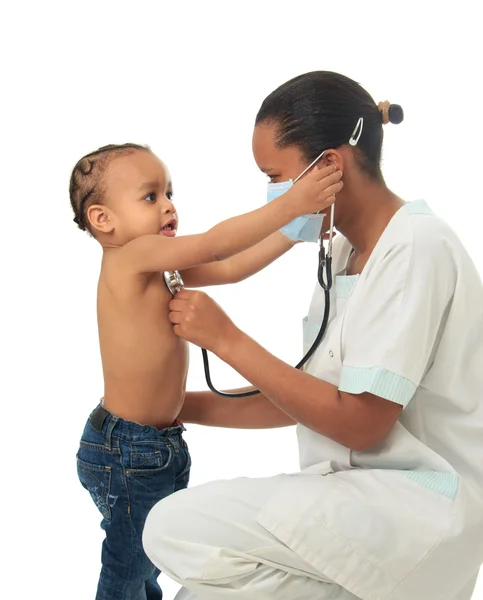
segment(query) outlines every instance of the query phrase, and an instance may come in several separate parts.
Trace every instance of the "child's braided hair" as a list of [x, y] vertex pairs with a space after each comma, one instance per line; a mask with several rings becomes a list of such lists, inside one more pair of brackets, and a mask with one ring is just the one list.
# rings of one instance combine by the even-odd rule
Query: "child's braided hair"
[[74, 215], [74, 221], [81, 230], [86, 231], [92, 234], [91, 227], [87, 216], [87, 209], [94, 204], [101, 204], [105, 190], [101, 186], [103, 176], [111, 160], [119, 156], [141, 150], [150, 151], [150, 147], [131, 143], [119, 145], [110, 145], [104, 146], [80, 159], [75, 166], [71, 175], [69, 189], [70, 200]]

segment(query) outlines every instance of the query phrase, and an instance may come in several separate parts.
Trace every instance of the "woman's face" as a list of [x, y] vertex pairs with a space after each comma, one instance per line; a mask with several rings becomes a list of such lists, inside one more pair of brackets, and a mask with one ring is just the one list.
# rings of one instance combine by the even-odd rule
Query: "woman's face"
[[[269, 176], [271, 182], [277, 183], [291, 179], [295, 180], [309, 164], [299, 147], [293, 146], [278, 148], [276, 143], [277, 135], [277, 125], [273, 123], [263, 122], [255, 127], [252, 140], [253, 155], [258, 166], [263, 172]], [[338, 194], [335, 206], [335, 221], [336, 227], [344, 217], [344, 213], [351, 214], [350, 201], [350, 194], [348, 190], [348, 184], [347, 173], [360, 173], [355, 160], [353, 151], [349, 146], [336, 149], [328, 149], [318, 163], [319, 168], [333, 164], [345, 174], [343, 190]], [[329, 224], [329, 220], [325, 218], [324, 225]], [[326, 209], [325, 214], [329, 213], [331, 209]]]
[[253, 155], [260, 170], [264, 172], [270, 179], [271, 183], [275, 183], [297, 178], [307, 166], [307, 162], [299, 148], [296, 146], [289, 146], [286, 148], [278, 148], [276, 143], [277, 127], [274, 123], [261, 123], [255, 127], [252, 141]]
[[300, 175], [307, 166], [307, 162], [299, 148], [295, 146], [291, 146], [280, 149], [276, 144], [277, 126], [272, 123], [261, 123], [255, 127], [252, 142], [252, 147], [255, 160], [260, 170], [266, 174], [270, 179], [270, 181], [275, 183], [294, 179]]
[[[261, 123], [255, 127], [253, 134], [252, 143], [253, 155], [260, 170], [267, 174], [273, 184], [282, 181], [286, 181], [290, 179], [296, 179], [307, 167], [309, 163], [298, 146], [289, 146], [285, 148], [278, 148], [276, 143], [277, 135], [277, 126], [272, 123]], [[320, 168], [327, 165], [332, 161], [327, 159], [334, 153], [330, 149], [317, 164]]]
[[[294, 180], [306, 169], [309, 163], [304, 156], [300, 149], [296, 146], [290, 146], [283, 148], [278, 148], [276, 144], [277, 126], [272, 123], [261, 123], [255, 127], [252, 140], [252, 144], [253, 154], [256, 162], [261, 171], [267, 175], [272, 183], [276, 183], [290, 180]], [[336, 153], [330, 149], [318, 163], [319, 167], [326, 166], [332, 161], [337, 167], [337, 162], [326, 158]], [[325, 218], [323, 234], [326, 231], [325, 226], [329, 227], [329, 220]], [[328, 214], [331, 209], [328, 209], [323, 213]]]

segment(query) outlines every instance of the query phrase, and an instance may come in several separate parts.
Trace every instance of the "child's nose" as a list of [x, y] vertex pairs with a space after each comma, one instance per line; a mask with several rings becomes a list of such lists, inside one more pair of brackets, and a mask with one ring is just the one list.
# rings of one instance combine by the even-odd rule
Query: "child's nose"
[[176, 211], [174, 204], [172, 201], [165, 197], [164, 200], [162, 207], [162, 210], [164, 214], [171, 213], [175, 213]]

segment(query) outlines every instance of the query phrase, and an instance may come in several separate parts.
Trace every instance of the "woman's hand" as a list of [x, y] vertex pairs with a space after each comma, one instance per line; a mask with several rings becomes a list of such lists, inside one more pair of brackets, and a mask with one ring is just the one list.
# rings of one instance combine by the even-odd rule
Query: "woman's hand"
[[180, 337], [212, 352], [218, 355], [224, 346], [231, 343], [239, 331], [234, 324], [224, 312], [218, 304], [205, 293], [200, 291], [183, 289], [169, 302], [169, 319], [173, 325], [173, 332]]

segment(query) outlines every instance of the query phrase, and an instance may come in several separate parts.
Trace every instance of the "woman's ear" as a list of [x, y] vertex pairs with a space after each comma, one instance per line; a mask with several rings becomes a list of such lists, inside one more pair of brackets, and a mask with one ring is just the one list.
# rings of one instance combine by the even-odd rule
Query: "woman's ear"
[[111, 233], [114, 228], [114, 223], [113, 216], [109, 208], [103, 205], [98, 205], [96, 204], [89, 207], [87, 211], [87, 218], [93, 230], [103, 233]]
[[337, 170], [344, 172], [344, 157], [340, 151], [336, 150], [328, 149], [325, 153], [322, 159], [324, 166], [328, 166], [332, 165], [336, 166]]

